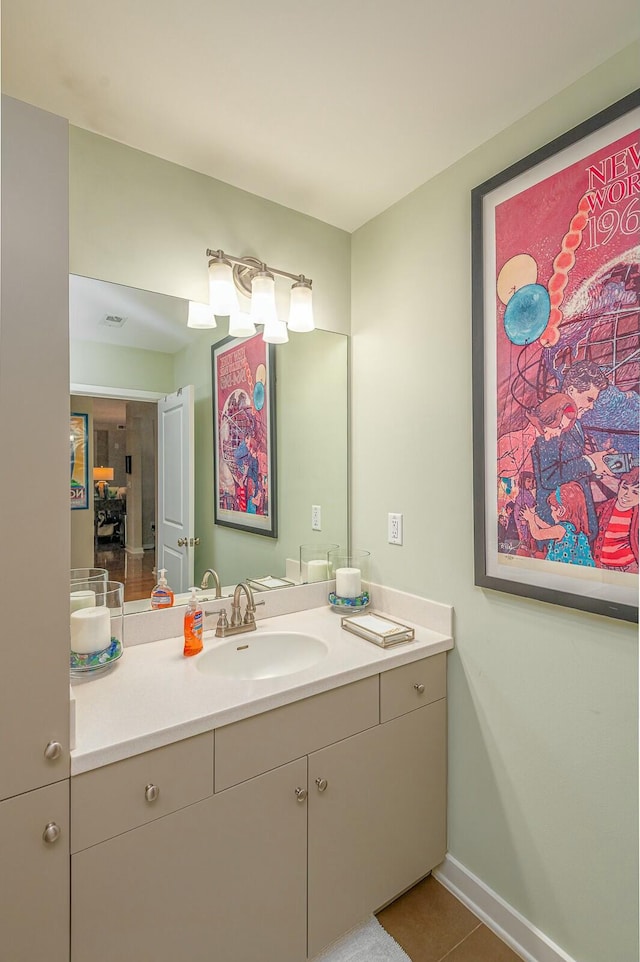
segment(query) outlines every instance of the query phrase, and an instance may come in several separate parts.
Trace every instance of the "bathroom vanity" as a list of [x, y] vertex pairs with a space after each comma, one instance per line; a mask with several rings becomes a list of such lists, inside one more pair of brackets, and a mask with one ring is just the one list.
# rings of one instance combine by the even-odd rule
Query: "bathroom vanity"
[[[428, 873], [444, 856], [446, 848], [446, 650], [452, 647], [451, 637], [417, 627], [416, 641], [385, 651], [340, 629], [340, 618], [326, 607], [260, 621], [256, 632], [236, 637], [238, 647], [274, 632], [303, 631], [324, 641], [328, 653], [315, 665], [290, 675], [251, 681], [213, 676], [198, 669], [197, 658], [182, 659], [180, 638], [132, 647], [112, 674], [76, 687], [78, 745], [72, 757], [71, 805], [72, 962], [104, 962], [120, 957], [172, 962], [179, 956], [190, 960], [302, 962]], [[204, 656], [222, 642], [206, 639]], [[164, 726], [156, 725], [155, 712], [165, 714]]]

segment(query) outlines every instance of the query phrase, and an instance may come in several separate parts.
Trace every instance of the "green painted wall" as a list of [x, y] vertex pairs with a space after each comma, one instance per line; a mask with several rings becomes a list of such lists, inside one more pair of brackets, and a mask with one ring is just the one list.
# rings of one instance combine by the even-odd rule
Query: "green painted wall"
[[[206, 248], [222, 248], [237, 256], [255, 256], [276, 267], [313, 278], [316, 325], [326, 330], [348, 333], [350, 320], [350, 234], [315, 219], [190, 170], [75, 127], [70, 127], [70, 272], [201, 302], [208, 301]], [[278, 303], [283, 312], [288, 312], [289, 285], [281, 280], [277, 284]]]
[[[449, 847], [450, 853], [579, 962], [637, 962], [638, 868], [637, 627], [473, 586], [472, 531], [470, 189], [639, 86], [640, 48], [634, 45], [439, 175], [356, 232], [352, 240], [353, 476], [353, 532], [355, 543], [371, 548], [375, 580], [455, 606], [455, 650], [449, 658]], [[385, 543], [388, 511], [404, 512], [405, 542], [402, 548]]]
[[164, 353], [77, 340], [73, 340], [70, 345], [70, 378], [72, 384], [78, 384], [126, 389], [135, 388], [139, 390], [161, 393], [169, 393], [173, 390], [174, 376], [174, 356]]

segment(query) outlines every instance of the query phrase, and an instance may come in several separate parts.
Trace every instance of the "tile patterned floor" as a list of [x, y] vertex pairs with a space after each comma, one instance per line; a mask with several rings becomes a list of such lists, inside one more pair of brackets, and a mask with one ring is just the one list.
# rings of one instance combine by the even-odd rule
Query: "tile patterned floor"
[[378, 920], [401, 946], [413, 962], [495, 962], [521, 962], [520, 958], [473, 914], [433, 877], [429, 876], [377, 914]]

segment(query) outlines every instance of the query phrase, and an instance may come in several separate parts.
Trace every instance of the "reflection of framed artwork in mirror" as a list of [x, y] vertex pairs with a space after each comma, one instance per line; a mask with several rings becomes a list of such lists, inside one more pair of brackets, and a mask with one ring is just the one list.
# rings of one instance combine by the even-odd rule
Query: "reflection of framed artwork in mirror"
[[70, 509], [87, 509], [89, 505], [88, 472], [88, 415], [70, 413]]
[[214, 461], [214, 519], [216, 524], [275, 538], [277, 534], [277, 507], [275, 433], [275, 348], [263, 341], [261, 333], [247, 339], [227, 338], [212, 346], [213, 451]]

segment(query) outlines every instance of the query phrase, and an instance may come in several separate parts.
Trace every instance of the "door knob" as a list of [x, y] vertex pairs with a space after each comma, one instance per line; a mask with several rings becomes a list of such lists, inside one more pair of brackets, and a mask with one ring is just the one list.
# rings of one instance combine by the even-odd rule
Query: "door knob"
[[60, 757], [62, 753], [62, 746], [60, 742], [56, 741], [50, 741], [47, 745], [44, 751], [44, 757], [48, 760], [54, 760]]
[[184, 537], [185, 538], [178, 538], [177, 541], [177, 546], [180, 547], [184, 547], [188, 546], [189, 541], [188, 538]]
[[51, 844], [55, 843], [59, 838], [61, 834], [61, 828], [54, 822], [49, 822], [46, 826], [43, 832], [43, 839], [46, 843]]
[[194, 547], [195, 546], [199, 546], [200, 542], [199, 536], [194, 538], [190, 538], [189, 541], [190, 546]]
[[298, 803], [304, 803], [307, 797], [307, 790], [299, 787], [295, 789], [295, 793]]

